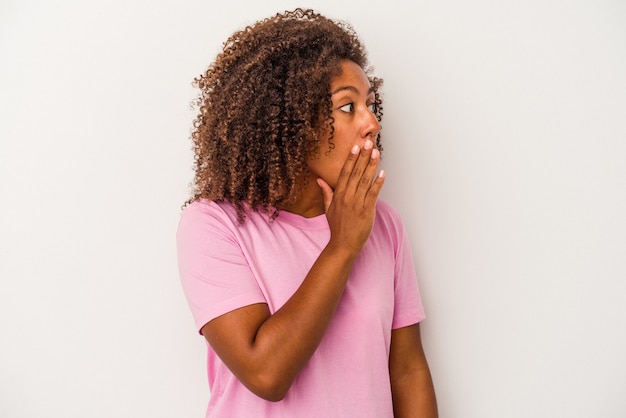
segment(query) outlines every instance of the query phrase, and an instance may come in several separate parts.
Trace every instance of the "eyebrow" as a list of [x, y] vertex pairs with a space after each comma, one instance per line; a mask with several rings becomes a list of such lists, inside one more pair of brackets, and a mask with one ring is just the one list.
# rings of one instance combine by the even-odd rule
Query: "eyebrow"
[[[339, 93], [343, 91], [350, 91], [357, 94], [359, 93], [359, 90], [353, 86], [349, 85], [345, 86], [341, 86], [337, 88], [331, 92], [331, 96]], [[368, 95], [374, 92], [374, 87], [370, 87], [367, 93], [367, 95]]]

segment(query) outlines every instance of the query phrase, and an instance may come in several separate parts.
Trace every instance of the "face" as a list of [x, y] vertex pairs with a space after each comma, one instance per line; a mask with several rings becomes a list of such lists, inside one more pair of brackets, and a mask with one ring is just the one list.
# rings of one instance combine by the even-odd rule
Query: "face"
[[375, 147], [376, 138], [380, 130], [380, 125], [374, 113], [375, 107], [375, 96], [367, 76], [358, 64], [345, 59], [341, 64], [342, 73], [331, 80], [332, 113], [334, 130], [332, 141], [334, 148], [329, 150], [328, 145], [329, 133], [325, 133], [326, 139], [321, 141], [319, 157], [312, 158], [308, 162], [308, 166], [313, 176], [322, 178], [333, 188], [335, 187], [340, 171], [348, 156], [351, 149], [355, 144], [362, 148], [367, 139], [371, 140]]

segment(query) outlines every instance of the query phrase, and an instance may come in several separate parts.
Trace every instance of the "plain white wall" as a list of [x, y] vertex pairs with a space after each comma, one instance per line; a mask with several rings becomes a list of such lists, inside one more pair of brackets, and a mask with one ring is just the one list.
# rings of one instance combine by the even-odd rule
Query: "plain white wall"
[[[385, 78], [384, 162], [388, 175], [384, 196], [402, 212], [411, 237], [427, 315], [422, 330], [436, 385], [442, 417], [494, 418], [513, 417], [591, 417], [618, 418], [626, 416], [626, 95], [626, 4], [618, 1], [460, 1], [393, 3], [330, 0], [308, 3], [328, 16], [350, 21], [366, 43], [377, 74]], [[189, 83], [211, 62], [226, 37], [249, 22], [300, 4], [292, 1], [229, 1], [214, 7], [210, 1], [4, 1], [0, 5], [0, 412], [2, 417], [202, 417], [208, 395], [204, 369], [204, 344], [196, 333], [178, 282], [174, 238], [181, 203], [186, 199], [191, 176], [190, 127], [194, 115], [188, 106], [195, 94]]]

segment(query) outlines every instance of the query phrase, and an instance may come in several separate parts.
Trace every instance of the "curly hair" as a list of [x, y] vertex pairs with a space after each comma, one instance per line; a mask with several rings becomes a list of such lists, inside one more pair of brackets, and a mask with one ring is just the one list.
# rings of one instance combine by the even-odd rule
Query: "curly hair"
[[[328, 153], [332, 150], [333, 123], [330, 84], [333, 77], [341, 73], [340, 60], [352, 60], [369, 74], [366, 51], [351, 26], [347, 23], [333, 21], [311, 10], [296, 9], [262, 20], [235, 33], [224, 43], [222, 51], [205, 72], [194, 80], [194, 86], [199, 88], [200, 94], [195, 104], [199, 109], [192, 133], [195, 173], [192, 196], [186, 204], [202, 198], [218, 201], [228, 201], [235, 205], [240, 223], [244, 222], [246, 205], [253, 210], [267, 213], [274, 219], [278, 214], [277, 205], [296, 200], [303, 187], [300, 180], [307, 171], [307, 159], [319, 157], [321, 137], [330, 134]], [[382, 109], [378, 88], [383, 80], [369, 76], [375, 95], [377, 119], [382, 120]], [[377, 144], [380, 149], [380, 137], [376, 137]]]

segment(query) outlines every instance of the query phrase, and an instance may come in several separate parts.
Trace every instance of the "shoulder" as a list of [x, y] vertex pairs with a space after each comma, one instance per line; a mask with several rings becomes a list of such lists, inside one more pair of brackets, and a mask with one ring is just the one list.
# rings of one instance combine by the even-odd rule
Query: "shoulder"
[[207, 199], [200, 199], [193, 202], [184, 208], [181, 217], [181, 222], [191, 222], [206, 221], [217, 218], [217, 219], [227, 217], [229, 211], [228, 207], [233, 205], [215, 202]]
[[381, 199], [377, 200], [376, 217], [371, 236], [372, 237], [377, 240], [384, 240], [398, 250], [406, 238], [405, 227], [400, 213], [389, 203]]
[[183, 219], [194, 219], [203, 218], [220, 217], [228, 214], [230, 208], [235, 209], [232, 205], [227, 203], [217, 202], [206, 199], [198, 199], [184, 208], [181, 217]]
[[403, 228], [403, 222], [400, 213], [390, 204], [384, 200], [380, 199], [377, 201], [376, 212], [376, 222], [381, 224], [387, 228], [395, 229], [395, 230]]
[[236, 210], [232, 204], [216, 202], [205, 199], [200, 199], [193, 202], [184, 208], [179, 220], [177, 237], [180, 239], [186, 237], [203, 235], [209, 232], [224, 231], [233, 230], [236, 225]]
[[227, 201], [221, 202], [212, 201], [207, 199], [200, 199], [193, 202], [183, 209], [178, 226], [178, 237], [191, 235], [194, 236], [202, 235], [235, 236], [256, 231], [271, 223], [267, 214], [252, 210], [244, 203], [245, 217], [244, 222], [240, 224], [238, 216], [237, 209], [235, 205]]
[[395, 219], [399, 219], [401, 218], [399, 213], [391, 204], [384, 200], [379, 198], [376, 204], [376, 208], [377, 216], [383, 216], [390, 217]]

